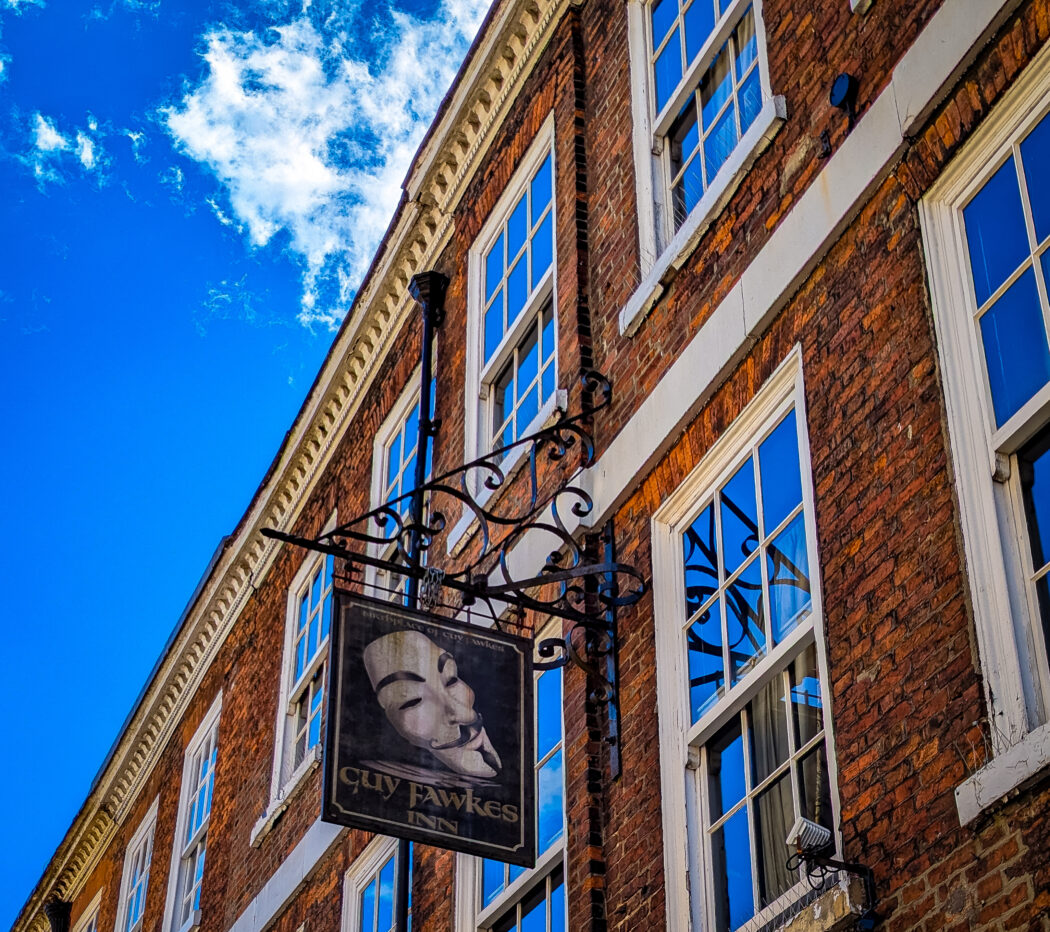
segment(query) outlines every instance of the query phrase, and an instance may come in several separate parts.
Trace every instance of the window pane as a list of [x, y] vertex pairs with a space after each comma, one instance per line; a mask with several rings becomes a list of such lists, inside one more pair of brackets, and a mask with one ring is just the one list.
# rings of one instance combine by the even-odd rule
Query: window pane
[[487, 300], [493, 295], [503, 276], [504, 266], [504, 239], [501, 233], [486, 258], [486, 280], [485, 295]]
[[655, 76], [656, 108], [659, 113], [672, 95], [682, 76], [682, 65], [680, 41], [677, 28], [672, 34], [667, 44], [655, 62]]
[[[700, 85], [700, 92], [702, 123], [705, 130], [709, 129], [717, 117], [719, 112], [731, 95], [732, 85], [732, 76], [730, 68], [730, 59], [727, 53], [727, 47], [723, 47], [718, 56], [705, 74]], [[709, 170], [709, 179], [713, 173]]]
[[485, 859], [482, 864], [482, 907], [486, 906], [492, 903], [505, 886], [505, 866], [502, 862], [498, 862], [490, 859]]
[[759, 465], [761, 477], [764, 534], [770, 534], [802, 500], [801, 480], [795, 416], [793, 409], [780, 423], [759, 447]]
[[517, 317], [525, 305], [529, 293], [527, 278], [527, 261], [526, 256], [522, 256], [515, 267], [510, 271], [507, 282], [507, 322], [508, 328]]
[[1050, 379], [1050, 353], [1037, 292], [1033, 268], [1029, 268], [979, 319], [996, 423], [1001, 426]]
[[533, 386], [526, 394], [519, 407], [516, 419], [516, 436], [520, 437], [524, 435], [538, 413], [539, 408], [538, 393], [538, 386]]
[[322, 579], [322, 569], [319, 567], [314, 576], [312, 581], [310, 605], [311, 611], [316, 609], [320, 602], [321, 587]]
[[1044, 431], [1034, 442], [1018, 454], [1019, 467], [1034, 569], [1039, 570], [1050, 560], [1050, 451], [1050, 431]]
[[735, 148], [737, 141], [737, 130], [734, 109], [731, 104], [706, 140], [704, 146], [706, 178], [707, 185], [711, 184], [718, 171]]
[[963, 210], [964, 219], [977, 304], [982, 306], [991, 295], [1018, 267], [1029, 254], [1029, 249], [1014, 161], [1010, 158], [992, 177]]
[[392, 929], [394, 924], [393, 919], [394, 892], [395, 880], [395, 857], [391, 857], [384, 865], [380, 871], [378, 905], [377, 913], [378, 919], [378, 929], [382, 932]]
[[760, 559], [755, 559], [734, 582], [727, 587], [725, 600], [727, 628], [727, 639], [734, 682], [745, 674], [766, 651], [765, 618]]
[[549, 154], [536, 173], [531, 183], [531, 214], [530, 225], [534, 226], [551, 200], [552, 195], [551, 180], [551, 158]]
[[519, 364], [518, 379], [519, 393], [524, 392], [537, 377], [539, 364], [538, 329], [535, 324], [531, 324], [519, 349]]
[[484, 358], [486, 363], [490, 360], [501, 342], [503, 335], [503, 296], [501, 291], [485, 314], [484, 328], [485, 354]]
[[536, 756], [539, 761], [550, 752], [561, 739], [562, 687], [560, 670], [550, 670], [543, 673], [538, 679], [536, 688], [538, 715]]
[[522, 932], [546, 932], [547, 928], [546, 917], [547, 911], [546, 884], [542, 883], [521, 903], [522, 918], [520, 928]]
[[778, 643], [803, 620], [809, 615], [812, 605], [808, 566], [804, 513], [800, 513], [770, 544], [767, 551], [767, 569], [769, 585], [772, 633], [774, 643]]
[[556, 885], [552, 891], [550, 911], [551, 915], [551, 932], [565, 932], [566, 924], [565, 890], [562, 878], [561, 871], [552, 879], [552, 883]]
[[658, 47], [676, 19], [678, 12], [677, 0], [657, 0], [652, 4], [651, 11], [653, 41], [654, 49]]
[[702, 160], [698, 157], [694, 157], [685, 170], [672, 192], [673, 198], [672, 206], [676, 228], [680, 225], [700, 200], [704, 192], [702, 169]]
[[733, 816], [725, 825], [715, 832], [712, 841], [718, 921], [719, 928], [736, 929], [751, 918], [755, 911], [751, 869], [751, 854], [750, 850], [747, 812], [746, 807]]
[[1050, 163], [1050, 116], [1045, 116], [1020, 145], [1022, 164], [1024, 168], [1035, 227], [1037, 241], [1041, 242], [1050, 235], [1050, 171], [1046, 170]]
[[362, 894], [359, 924], [362, 932], [373, 932], [375, 925], [375, 916], [376, 882], [372, 881], [366, 888]]
[[785, 841], [795, 818], [791, 786], [791, 775], [789, 771], [758, 796], [756, 807], [756, 837], [759, 860], [759, 881], [762, 906], [769, 904], [792, 887], [798, 880], [797, 873], [788, 870], [786, 864], [791, 851]]
[[815, 648], [812, 644], [797, 658], [789, 669], [790, 674], [792, 710], [796, 729], [796, 742], [799, 747], [803, 746], [815, 737], [823, 728], [822, 700]]
[[548, 303], [543, 309], [541, 317], [541, 328], [542, 330], [541, 341], [543, 349], [543, 357], [545, 360], [553, 358], [556, 346], [553, 307]]
[[750, 723], [752, 732], [753, 764], [756, 783], [762, 782], [789, 758], [788, 726], [782, 676], [778, 675], [760, 691], [750, 705]]
[[[718, 588], [717, 549], [715, 538], [716, 531], [713, 505], [708, 505], [683, 536], [686, 609], [688, 617], [696, 612]], [[716, 643], [721, 643], [720, 636]]]
[[802, 760], [801, 772], [802, 776], [802, 798], [803, 816], [831, 830], [833, 829], [830, 795], [830, 782], [824, 745], [822, 743]]
[[736, 77], [738, 81], [757, 58], [757, 35], [753, 8], [751, 8], [741, 20], [735, 31], [734, 40], [736, 59], [735, 63]]
[[734, 719], [708, 743], [710, 808], [713, 820], [716, 820], [729, 810], [744, 797], [746, 791], [743, 740], [739, 720]]
[[714, 5], [711, 0], [694, 0], [684, 16], [686, 48], [686, 61], [691, 63], [711, 34], [715, 23]]
[[297, 645], [296, 652], [295, 679], [297, 682], [305, 669], [306, 660], [307, 638], [305, 634], [299, 638]]
[[392, 491], [396, 491], [396, 483], [401, 467], [401, 454], [400, 450], [401, 442], [401, 434], [399, 431], [394, 437], [388, 448], [387, 465], [387, 488]]
[[507, 222], [507, 253], [508, 263], [512, 263], [524, 245], [527, 237], [528, 227], [527, 196], [523, 193], [519, 201], [512, 212]]
[[722, 648], [720, 602], [715, 602], [689, 628], [686, 635], [688, 652], [690, 699], [693, 723], [697, 721], [703, 713], [722, 693], [725, 681]]
[[560, 749], [539, 771], [538, 780], [538, 852], [542, 853], [562, 835], [564, 819], [564, 805], [563, 801], [564, 781], [562, 762], [562, 753]]
[[740, 115], [741, 131], [745, 133], [754, 121], [761, 109], [761, 88], [758, 69], [754, 69], [741, 86], [738, 92]]
[[548, 214], [541, 225], [536, 230], [534, 234], [531, 247], [532, 257], [532, 265], [531, 288], [534, 290], [552, 263], [553, 248], [552, 223], [552, 214]]
[[720, 491], [723, 558], [726, 576], [734, 572], [756, 548], [758, 540], [757, 508], [753, 459], [748, 458]]
[[699, 143], [699, 127], [695, 96], [692, 94], [673, 124], [669, 133], [671, 168], [672, 174], [676, 175], [696, 149]]
[[541, 398], [543, 402], [552, 397], [555, 391], [555, 367], [553, 362], [548, 362], [542, 377], [542, 391]]

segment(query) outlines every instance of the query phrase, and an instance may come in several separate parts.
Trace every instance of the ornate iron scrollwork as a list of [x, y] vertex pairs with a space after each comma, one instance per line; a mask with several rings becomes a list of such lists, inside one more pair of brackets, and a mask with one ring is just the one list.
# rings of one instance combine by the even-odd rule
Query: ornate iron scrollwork
[[[593, 511], [593, 501], [583, 489], [544, 471], [543, 464], [558, 464], [578, 450], [580, 457], [572, 476], [593, 465], [596, 451], [588, 426], [593, 415], [610, 404], [611, 386], [605, 377], [592, 371], [583, 376], [584, 393], [600, 399], [569, 418], [560, 413], [550, 426], [432, 479], [422, 486], [426, 507], [422, 520], [413, 521], [408, 506], [417, 490], [409, 491], [313, 540], [264, 529], [266, 536], [340, 556], [350, 562], [373, 566], [397, 575], [423, 578], [425, 567], [411, 567], [409, 557], [415, 545], [425, 556], [448, 528], [455, 508], [469, 516], [478, 543], [455, 568], [445, 568], [442, 586], [461, 592], [465, 606], [485, 602], [496, 619], [503, 613], [496, 606], [500, 604], [522, 611], [531, 610], [586, 624], [592, 618], [585, 609], [586, 579], [601, 579], [594, 592], [604, 608], [633, 604], [645, 593], [645, 580], [634, 567], [610, 561], [589, 564], [565, 520], [570, 515], [581, 520]], [[508, 556], [519, 541], [529, 533], [544, 533], [553, 544], [539, 575], [515, 579]], [[522, 467], [525, 471], [525, 484], [506, 488]]]
[[[607, 741], [612, 749], [611, 767], [614, 777], [619, 771], [615, 608], [637, 603], [647, 586], [638, 569], [615, 561], [611, 525], [606, 525], [601, 556], [594, 562], [569, 528], [566, 518], [584, 519], [593, 512], [593, 499], [575, 481], [581, 471], [595, 464], [595, 446], [589, 429], [594, 414], [611, 404], [611, 383], [602, 375], [589, 371], [581, 380], [585, 397], [598, 399], [570, 418], [560, 411], [549, 426], [442, 475], [312, 540], [264, 528], [265, 536], [343, 558], [350, 565], [363, 565], [424, 582], [424, 602], [438, 604], [437, 587], [458, 591], [464, 607], [484, 603], [492, 619], [498, 622], [509, 610], [520, 617], [527, 610], [568, 620], [573, 624], [565, 639], [545, 639], [538, 646], [540, 670], [573, 663], [587, 673], [592, 684], [591, 699], [607, 708]], [[468, 518], [471, 529], [470, 555], [437, 573], [426, 557], [448, 528], [456, 510]], [[516, 579], [509, 560], [513, 548], [528, 534], [546, 535], [552, 545], [539, 574]], [[421, 492], [425, 503], [421, 519], [413, 519], [411, 502]], [[568, 477], [559, 466], [576, 453], [579, 457]], [[521, 470], [525, 471], [524, 482], [517, 481]]]

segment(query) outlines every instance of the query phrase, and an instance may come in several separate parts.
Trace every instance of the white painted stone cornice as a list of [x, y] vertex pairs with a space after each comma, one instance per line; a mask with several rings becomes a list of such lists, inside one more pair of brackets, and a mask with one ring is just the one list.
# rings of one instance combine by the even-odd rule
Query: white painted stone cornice
[[241, 522], [215, 562], [91, 792], [14, 925], [13, 932], [48, 932], [42, 906], [49, 897], [75, 898], [136, 801], [200, 683], [255, 588], [262, 582], [281, 546], [261, 535], [262, 527], [291, 529], [359, 407], [380, 365], [415, 306], [407, 291], [412, 276], [434, 264], [453, 233], [453, 214], [467, 186], [570, 0], [508, 0], [498, 8], [405, 181], [407, 198], [403, 199], [368, 276], [277, 458]]

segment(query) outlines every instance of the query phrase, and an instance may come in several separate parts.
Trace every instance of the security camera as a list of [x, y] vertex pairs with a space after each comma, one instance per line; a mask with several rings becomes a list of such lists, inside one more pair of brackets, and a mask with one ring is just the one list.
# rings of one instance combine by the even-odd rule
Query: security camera
[[804, 853], [812, 853], [820, 851], [828, 845], [831, 839], [831, 833], [829, 829], [801, 816], [796, 821], [787, 835], [786, 844]]

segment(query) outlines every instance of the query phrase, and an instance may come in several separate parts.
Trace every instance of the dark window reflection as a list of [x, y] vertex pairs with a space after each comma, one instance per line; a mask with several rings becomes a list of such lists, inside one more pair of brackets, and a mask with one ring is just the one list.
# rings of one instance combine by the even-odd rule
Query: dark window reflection
[[1031, 550], [1032, 563], [1038, 577], [1036, 587], [1040, 613], [1044, 632], [1044, 643], [1050, 646], [1050, 588], [1046, 574], [1038, 576], [1050, 560], [1050, 429], [1045, 429], [1029, 445], [1018, 454], [1018, 464]]
[[708, 744], [711, 806], [712, 819], [716, 819], [729, 810], [744, 797], [746, 791], [744, 751], [739, 719], [735, 719]]

